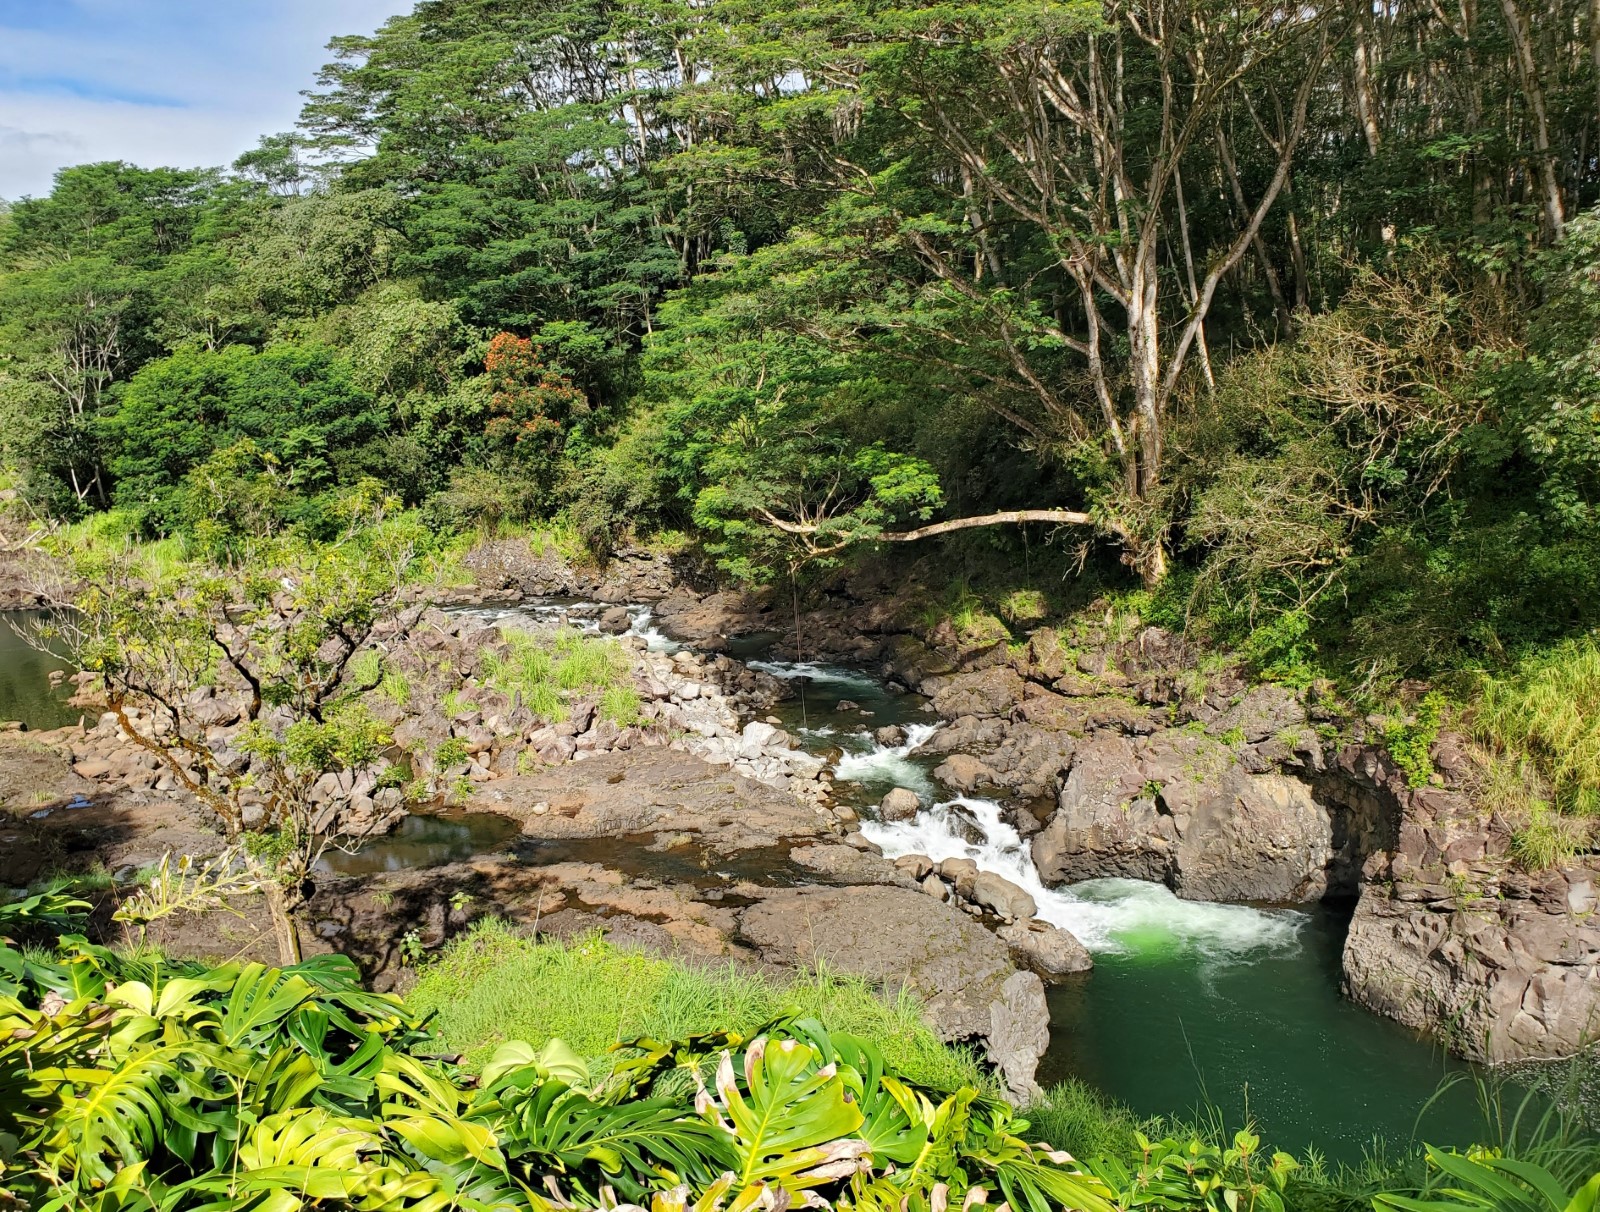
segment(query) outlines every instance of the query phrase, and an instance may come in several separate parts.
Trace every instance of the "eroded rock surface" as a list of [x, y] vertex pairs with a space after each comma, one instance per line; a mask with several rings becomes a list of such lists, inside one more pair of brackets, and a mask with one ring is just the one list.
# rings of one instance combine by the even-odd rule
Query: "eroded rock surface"
[[1166, 883], [1181, 895], [1199, 900], [1297, 902], [1319, 899], [1324, 894], [1333, 841], [1332, 819], [1304, 781], [1277, 773], [1251, 774], [1228, 747], [1203, 735], [1168, 729], [1147, 739], [1103, 734], [1078, 746], [1061, 791], [1058, 811], [1032, 843], [1035, 863], [1046, 882], [1063, 883], [1111, 875]]

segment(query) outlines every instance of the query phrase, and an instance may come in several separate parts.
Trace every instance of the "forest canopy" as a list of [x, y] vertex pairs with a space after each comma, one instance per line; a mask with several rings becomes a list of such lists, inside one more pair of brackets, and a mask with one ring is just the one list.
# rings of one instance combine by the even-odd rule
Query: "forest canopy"
[[821, 574], [865, 552], [941, 544], [980, 564], [1139, 587], [1269, 668], [1332, 672], [1375, 683], [1497, 668], [1594, 627], [1600, 612], [1600, 189], [1600, 32], [1591, 6], [1576, 1], [1244, 7], [1204, 0], [690, 4], [669, 0], [423, 0], [370, 36], [337, 38], [296, 131], [270, 134], [227, 170], [84, 165], [0, 214], [0, 453], [16, 488], [35, 515], [70, 521], [107, 510], [142, 537], [182, 535], [222, 548], [248, 530], [326, 530], [337, 493], [374, 482], [448, 532], [562, 518], [600, 555], [665, 533], [686, 535], [731, 576], [755, 583]]

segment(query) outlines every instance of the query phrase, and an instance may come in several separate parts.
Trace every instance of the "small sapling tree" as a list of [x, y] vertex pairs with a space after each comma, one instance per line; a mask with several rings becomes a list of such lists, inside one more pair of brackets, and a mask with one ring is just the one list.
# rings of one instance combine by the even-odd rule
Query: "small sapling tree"
[[281, 961], [295, 963], [301, 954], [294, 916], [318, 860], [331, 846], [351, 846], [382, 823], [380, 813], [352, 814], [345, 798], [314, 793], [323, 776], [373, 768], [392, 740], [359, 700], [368, 689], [352, 673], [352, 660], [386, 628], [405, 625], [404, 587], [416, 561], [417, 535], [358, 501], [351, 508], [352, 523], [337, 541], [314, 546], [290, 539], [259, 545], [233, 570], [187, 560], [156, 569], [133, 548], [70, 552], [79, 590], [69, 598], [75, 608], [39, 628], [39, 643], [66, 643], [81, 668], [98, 676], [106, 703], [128, 740], [156, 757], [175, 782], [208, 809], [264, 888]]

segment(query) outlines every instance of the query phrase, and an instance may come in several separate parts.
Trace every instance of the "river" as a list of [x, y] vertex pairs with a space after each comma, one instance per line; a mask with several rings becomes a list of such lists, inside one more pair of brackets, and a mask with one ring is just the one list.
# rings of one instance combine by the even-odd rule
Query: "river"
[[[760, 669], [794, 682], [800, 693], [774, 711], [803, 745], [834, 760], [837, 796], [864, 811], [863, 831], [891, 856], [919, 852], [935, 859], [964, 856], [1030, 890], [1042, 917], [1070, 930], [1095, 954], [1095, 969], [1049, 990], [1053, 1038], [1039, 1075], [1045, 1083], [1078, 1076], [1145, 1115], [1192, 1117], [1214, 1107], [1235, 1127], [1251, 1117], [1271, 1144], [1299, 1152], [1313, 1146], [1334, 1160], [1355, 1162], [1374, 1140], [1391, 1150], [1418, 1135], [1436, 1144], [1465, 1144], [1479, 1135], [1474, 1097], [1466, 1084], [1451, 1089], [1417, 1121], [1445, 1074], [1467, 1070], [1427, 1039], [1345, 1001], [1339, 993], [1340, 955], [1348, 913], [1332, 906], [1303, 908], [1221, 905], [1180, 900], [1161, 885], [1101, 879], [1060, 890], [1042, 886], [1025, 843], [992, 800], [944, 797], [930, 772], [939, 759], [920, 750], [939, 725], [919, 696], [892, 693], [877, 678], [856, 669], [758, 660], [765, 637], [752, 637], [732, 650]], [[468, 814], [451, 817], [412, 816], [394, 833], [353, 856], [331, 855], [329, 865], [353, 873], [427, 866], [514, 847], [515, 825], [499, 815]], [[0, 718], [22, 719], [34, 728], [61, 726], [78, 718], [47, 679], [60, 662], [31, 648], [8, 626], [0, 625]], [[871, 819], [872, 807], [893, 786], [911, 787], [931, 806], [911, 822], [891, 825]], [[586, 603], [554, 602], [531, 608], [474, 612], [513, 622], [520, 614], [592, 628], [596, 610]], [[632, 631], [657, 650], [677, 647], [654, 627], [647, 609], [634, 607]], [[900, 745], [879, 745], [872, 733], [891, 723], [908, 733]], [[557, 857], [529, 851], [528, 862]]]

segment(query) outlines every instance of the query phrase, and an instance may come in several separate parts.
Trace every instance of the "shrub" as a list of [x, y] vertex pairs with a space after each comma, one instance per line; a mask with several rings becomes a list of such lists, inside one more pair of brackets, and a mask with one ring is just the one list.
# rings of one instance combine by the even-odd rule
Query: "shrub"
[[1411, 723], [1395, 722], [1385, 729], [1385, 743], [1412, 788], [1426, 787], [1435, 773], [1431, 750], [1437, 739], [1443, 720], [1445, 701], [1441, 693], [1433, 691], [1424, 696], [1418, 705]]

